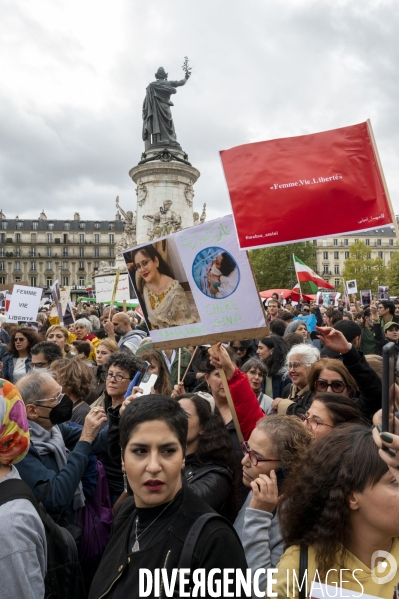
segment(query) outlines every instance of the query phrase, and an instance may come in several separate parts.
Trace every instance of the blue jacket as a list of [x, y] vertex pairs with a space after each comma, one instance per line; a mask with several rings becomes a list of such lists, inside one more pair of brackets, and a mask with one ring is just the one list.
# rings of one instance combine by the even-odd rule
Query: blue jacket
[[101, 430], [94, 442], [91, 444], [85, 441], [79, 441], [83, 429], [67, 424], [61, 424], [59, 427], [69, 453], [67, 463], [61, 471], [58, 468], [53, 454], [40, 455], [32, 443], [26, 457], [15, 465], [21, 477], [30, 487], [37, 498], [44, 492], [47, 481], [51, 481], [51, 490], [41, 502], [55, 521], [62, 526], [75, 523], [77, 513], [73, 508], [73, 497], [86, 469], [91, 453], [106, 452], [108, 447], [108, 426]]
[[[12, 383], [14, 383], [13, 377], [14, 367], [14, 357], [16, 357], [11, 354], [7, 353], [3, 356], [2, 363], [3, 361], [3, 370], [2, 377]], [[26, 372], [29, 372], [31, 369], [31, 354], [29, 354], [26, 360], [25, 365]]]

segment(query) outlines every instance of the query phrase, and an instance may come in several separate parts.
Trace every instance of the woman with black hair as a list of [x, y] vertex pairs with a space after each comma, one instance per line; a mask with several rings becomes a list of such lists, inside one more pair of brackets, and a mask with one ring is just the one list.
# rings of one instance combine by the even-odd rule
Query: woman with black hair
[[243, 340], [239, 341], [234, 341], [230, 342], [230, 346], [234, 351], [237, 355], [237, 364], [240, 368], [250, 359], [256, 357], [256, 354], [253, 340]]
[[288, 350], [283, 340], [277, 335], [272, 335], [269, 337], [260, 339], [258, 343], [258, 348], [257, 353], [260, 360], [266, 365], [267, 374], [265, 384], [265, 394], [274, 399], [282, 396], [283, 391], [286, 385], [292, 381], [287, 376], [284, 367]]
[[[135, 599], [143, 596], [143, 585], [140, 570], [144, 568], [150, 571], [154, 582], [155, 569], [163, 569], [162, 573], [170, 584], [173, 579], [172, 573], [179, 567], [184, 545], [192, 527], [202, 515], [214, 512], [211, 508], [182, 483], [182, 471], [185, 465], [188, 425], [186, 413], [177, 401], [159, 394], [136, 399], [125, 409], [120, 422], [120, 440], [123, 468], [134, 495], [123, 502], [115, 516], [112, 536], [93, 581], [88, 599], [109, 598], [116, 599], [128, 597]], [[244, 577], [247, 565], [243, 549], [233, 529], [226, 520], [216, 516], [207, 522], [194, 545], [188, 566], [190, 573], [203, 568], [205, 576], [212, 570], [214, 580], [223, 581], [223, 568], [232, 568], [230, 578], [230, 589], [235, 587], [235, 579], [240, 569]], [[160, 594], [154, 586], [148, 595], [165, 597], [162, 584]], [[205, 588], [204, 597], [215, 596], [215, 592]], [[175, 589], [175, 596], [183, 596], [183, 588]], [[214, 582], [209, 583], [214, 588]]]
[[7, 352], [2, 359], [3, 366], [2, 377], [3, 378], [14, 384], [30, 370], [32, 357], [31, 352], [32, 348], [40, 341], [40, 336], [31, 327], [20, 327], [13, 331], [7, 348]]
[[190, 305], [186, 293], [178, 281], [174, 278], [169, 266], [152, 244], [129, 253], [129, 260], [128, 267], [130, 275], [135, 284], [137, 292], [142, 298], [146, 313], [145, 316], [152, 329], [160, 329], [199, 322], [200, 318], [194, 302]]

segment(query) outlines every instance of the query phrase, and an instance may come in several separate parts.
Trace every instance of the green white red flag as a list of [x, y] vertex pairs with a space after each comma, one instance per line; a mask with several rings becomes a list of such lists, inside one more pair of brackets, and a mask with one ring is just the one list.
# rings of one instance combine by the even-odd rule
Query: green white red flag
[[334, 286], [333, 286], [322, 278], [303, 262], [298, 258], [294, 255], [294, 263], [297, 276], [299, 283], [304, 282], [309, 282], [311, 289], [315, 294], [319, 288], [326, 289], [334, 289]]

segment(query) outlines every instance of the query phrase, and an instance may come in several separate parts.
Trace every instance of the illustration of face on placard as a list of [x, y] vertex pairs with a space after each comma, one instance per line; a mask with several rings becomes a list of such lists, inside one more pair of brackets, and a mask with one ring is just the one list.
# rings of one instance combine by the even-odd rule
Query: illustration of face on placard
[[236, 261], [230, 253], [219, 247], [209, 247], [198, 252], [194, 259], [192, 269], [192, 275], [196, 285], [201, 292], [208, 297], [215, 299], [223, 299], [229, 297], [236, 289], [239, 283], [240, 277], [240, 271]]
[[173, 240], [164, 240], [139, 247], [124, 253], [125, 259], [132, 284], [143, 312], [144, 317], [150, 330], [162, 329], [201, 322], [187, 277]]

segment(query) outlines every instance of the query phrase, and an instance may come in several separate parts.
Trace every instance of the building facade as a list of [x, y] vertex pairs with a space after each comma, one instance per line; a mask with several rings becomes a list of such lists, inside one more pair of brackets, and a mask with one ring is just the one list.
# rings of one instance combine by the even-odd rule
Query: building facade
[[58, 279], [61, 285], [70, 285], [78, 291], [85, 289], [87, 283], [93, 281], [93, 277], [100, 268], [101, 262], [110, 267], [115, 267], [115, 247], [121, 239], [124, 229], [124, 222], [118, 212], [114, 221], [87, 220], [81, 219], [79, 213], [75, 213], [73, 220], [62, 220], [50, 219], [42, 212], [38, 219], [8, 219], [0, 210], [0, 284], [16, 283], [27, 280], [31, 286], [48, 288]]
[[385, 267], [387, 266], [392, 256], [394, 251], [398, 251], [398, 247], [396, 239], [395, 230], [390, 227], [385, 227], [359, 233], [314, 240], [313, 243], [316, 247], [317, 267], [317, 273], [337, 288], [342, 282], [342, 274], [344, 267], [345, 260], [349, 258], [350, 254], [350, 246], [357, 241], [362, 241], [370, 249], [369, 258], [382, 258]]

